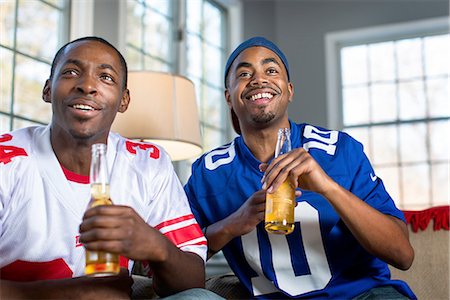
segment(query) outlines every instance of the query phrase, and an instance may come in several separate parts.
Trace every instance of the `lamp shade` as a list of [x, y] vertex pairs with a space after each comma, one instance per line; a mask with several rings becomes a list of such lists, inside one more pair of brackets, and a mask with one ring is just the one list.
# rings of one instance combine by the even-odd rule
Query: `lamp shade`
[[130, 71], [128, 75], [128, 86], [130, 93], [130, 103], [127, 110], [123, 113], [118, 113], [112, 126], [111, 130], [118, 133], [127, 138], [148, 141], [162, 146], [169, 154], [173, 161], [186, 159], [198, 156], [202, 152], [199, 122], [194, 85], [191, 81], [184, 77], [167, 73], [144, 71]]

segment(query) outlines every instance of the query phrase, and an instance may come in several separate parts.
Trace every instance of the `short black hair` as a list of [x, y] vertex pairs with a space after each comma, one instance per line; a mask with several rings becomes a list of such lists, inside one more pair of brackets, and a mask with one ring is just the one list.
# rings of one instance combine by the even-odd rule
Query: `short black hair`
[[51, 66], [50, 77], [50, 79], [52, 79], [55, 71], [56, 66], [58, 63], [65, 49], [70, 45], [78, 42], [85, 41], [96, 41], [104, 44], [108, 46], [114, 50], [118, 55], [120, 59], [121, 66], [124, 72], [123, 83], [122, 81], [123, 87], [125, 90], [127, 87], [127, 75], [128, 71], [127, 64], [124, 57], [123, 56], [117, 48], [115, 47], [110, 43], [104, 39], [100, 37], [94, 36], [85, 36], [87, 37], [82, 37], [71, 41], [62, 46], [56, 53]]

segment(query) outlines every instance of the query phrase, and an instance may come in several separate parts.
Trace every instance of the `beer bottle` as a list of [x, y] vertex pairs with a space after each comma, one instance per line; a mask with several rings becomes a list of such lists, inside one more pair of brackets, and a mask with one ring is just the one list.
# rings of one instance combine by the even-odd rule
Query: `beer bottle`
[[[273, 193], [266, 193], [265, 228], [268, 233], [284, 234], [290, 234], [294, 229], [294, 220], [295, 196], [295, 189], [290, 185], [288, 178]], [[275, 153], [275, 158], [290, 151], [291, 151], [290, 128], [283, 128], [278, 130], [278, 135]]]
[[[92, 147], [92, 156], [90, 170], [91, 199], [88, 205], [89, 208], [101, 205], [113, 205], [113, 204], [110, 198], [109, 183], [109, 176], [107, 163], [106, 150], [107, 149], [106, 144], [94, 144]], [[119, 255], [117, 254], [108, 253], [101, 251], [92, 251], [86, 250], [86, 259], [85, 274], [91, 276], [106, 276], [118, 274], [120, 270], [119, 259]]]

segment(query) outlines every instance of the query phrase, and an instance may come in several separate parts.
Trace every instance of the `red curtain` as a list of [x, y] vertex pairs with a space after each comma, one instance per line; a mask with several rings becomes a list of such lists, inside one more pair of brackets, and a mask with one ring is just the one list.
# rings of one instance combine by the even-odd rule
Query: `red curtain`
[[441, 230], [449, 230], [450, 220], [450, 206], [440, 206], [434, 207], [424, 210], [418, 211], [403, 211], [405, 216], [406, 222], [412, 226], [413, 232], [417, 232], [419, 229], [424, 230], [426, 229], [430, 221], [433, 220], [434, 222], [433, 229], [434, 231]]

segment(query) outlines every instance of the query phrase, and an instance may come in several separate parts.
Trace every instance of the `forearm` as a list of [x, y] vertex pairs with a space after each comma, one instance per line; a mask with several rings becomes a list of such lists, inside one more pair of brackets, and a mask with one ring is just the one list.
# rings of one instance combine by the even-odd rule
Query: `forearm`
[[103, 298], [114, 299], [129, 299], [131, 290], [131, 279], [127, 278], [120, 278], [116, 276], [116, 278], [109, 277], [107, 278], [93, 278], [85, 277], [51, 280], [45, 280], [28, 282], [0, 281], [2, 299], [99, 299]]
[[376, 256], [397, 268], [405, 270], [409, 268], [414, 258], [414, 252], [409, 242], [408, 233], [405, 225], [402, 221], [390, 216], [384, 214], [375, 209], [333, 181], [323, 194], [338, 213], [343, 221], [362, 246], [370, 253]]
[[205, 235], [208, 242], [208, 259], [218, 252], [229, 242], [234, 238], [241, 235], [240, 233], [236, 232], [236, 228], [234, 228], [233, 216], [232, 215], [222, 220], [210, 225], [206, 229]]
[[166, 296], [191, 288], [204, 288], [205, 284], [205, 269], [203, 259], [195, 253], [185, 252], [179, 249], [168, 240], [165, 254], [161, 253], [164, 258], [158, 262], [154, 261], [148, 261], [153, 272], [153, 286], [156, 293], [160, 296]]

